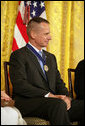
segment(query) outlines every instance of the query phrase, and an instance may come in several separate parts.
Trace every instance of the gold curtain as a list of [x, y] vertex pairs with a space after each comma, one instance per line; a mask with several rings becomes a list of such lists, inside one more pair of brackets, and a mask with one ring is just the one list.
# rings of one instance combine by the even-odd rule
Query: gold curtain
[[12, 49], [13, 35], [14, 31], [14, 27], [16, 20], [17, 13], [18, 9], [18, 1], [1, 1], [1, 89], [4, 90], [5, 88], [5, 82], [4, 75], [4, 71], [3, 67], [4, 69], [3, 62], [5, 61], [9, 61], [9, 59]]
[[[58, 67], [61, 74], [61, 76], [66, 84], [67, 88], [68, 86], [68, 75], [67, 71], [68, 67], [75, 68], [77, 64], [80, 60], [84, 58], [84, 1], [45, 1], [46, 10], [47, 18], [50, 23], [50, 28], [52, 39], [49, 43], [47, 50], [52, 53], [55, 54], [58, 64]], [[13, 37], [14, 29], [14, 25], [15, 25], [18, 8], [18, 1], [1, 1], [1, 88], [2, 90], [5, 89], [4, 73], [3, 66], [3, 62], [5, 61], [9, 61], [10, 53], [11, 55]]]
[[51, 33], [52, 39], [49, 43], [48, 47], [48, 51], [54, 54], [55, 54], [58, 63], [58, 67], [60, 71], [61, 75], [61, 76], [66, 84], [67, 88], [68, 86], [68, 75], [67, 70], [70, 66], [70, 68], [75, 68], [77, 64], [80, 60], [84, 58], [84, 1], [49, 1], [45, 1], [46, 9], [47, 19], [49, 20], [50, 24]]

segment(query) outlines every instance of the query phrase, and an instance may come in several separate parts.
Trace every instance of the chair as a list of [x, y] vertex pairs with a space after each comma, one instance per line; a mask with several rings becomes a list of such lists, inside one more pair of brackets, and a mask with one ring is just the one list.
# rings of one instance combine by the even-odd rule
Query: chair
[[68, 69], [68, 80], [69, 90], [69, 94], [71, 98], [74, 98], [73, 92], [74, 90], [72, 80], [72, 71], [75, 75], [75, 69], [69, 68]]
[[[72, 98], [74, 98], [74, 87], [72, 81], [72, 71], [75, 75], [75, 70], [77, 69], [68, 68], [68, 80], [69, 92], [69, 96]], [[78, 122], [73, 122], [72, 125], [78, 125]]]
[[[5, 90], [7, 94], [11, 97], [12, 96], [12, 92], [10, 88], [10, 78], [8, 73], [9, 71], [8, 70], [9, 70], [9, 65], [11, 64], [9, 62], [6, 62], [6, 61], [4, 62], [4, 73], [5, 73], [5, 86], [6, 87]], [[37, 117], [24, 117], [24, 120], [27, 122], [27, 125], [50, 125], [50, 122], [46, 120]], [[12, 85], [11, 85], [12, 86]], [[13, 88], [13, 87], [12, 88]]]

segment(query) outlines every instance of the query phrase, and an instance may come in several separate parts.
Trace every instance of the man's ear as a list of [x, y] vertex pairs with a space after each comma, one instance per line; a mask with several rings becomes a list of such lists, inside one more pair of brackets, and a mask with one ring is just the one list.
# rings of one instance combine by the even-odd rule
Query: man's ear
[[33, 31], [31, 31], [30, 35], [32, 39], [35, 39], [36, 35], [37, 34]]

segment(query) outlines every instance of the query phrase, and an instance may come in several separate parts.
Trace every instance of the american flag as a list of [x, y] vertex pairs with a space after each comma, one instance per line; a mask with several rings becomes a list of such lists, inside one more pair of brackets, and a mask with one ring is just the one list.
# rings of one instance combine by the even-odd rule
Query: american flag
[[27, 42], [28, 44], [29, 39], [27, 35], [26, 28], [26, 26], [30, 19], [36, 16], [38, 16], [42, 17], [46, 19], [46, 17], [45, 6], [44, 1], [19, 1], [19, 4], [18, 13], [15, 26], [14, 31], [13, 43], [12, 47], [12, 51], [14, 51], [20, 48], [21, 48], [26, 45]]

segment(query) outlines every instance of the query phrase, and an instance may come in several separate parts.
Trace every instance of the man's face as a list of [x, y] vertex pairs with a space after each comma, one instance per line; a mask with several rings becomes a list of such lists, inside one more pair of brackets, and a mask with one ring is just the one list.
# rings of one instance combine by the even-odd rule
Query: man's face
[[37, 47], [42, 48], [43, 47], [47, 47], [49, 40], [51, 40], [50, 31], [49, 24], [45, 23], [40, 23], [37, 28], [35, 32], [35, 36], [34, 40], [35, 38], [35, 42], [37, 46]]

